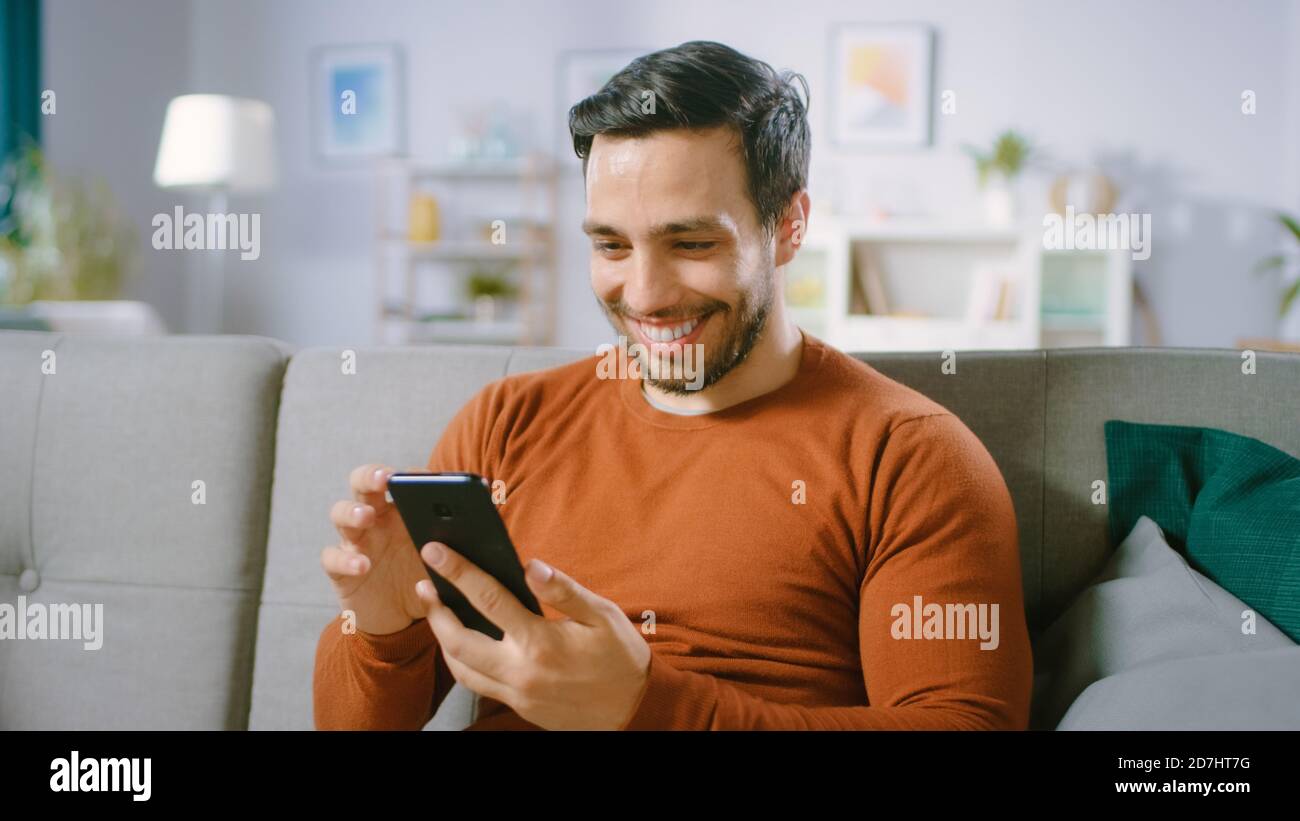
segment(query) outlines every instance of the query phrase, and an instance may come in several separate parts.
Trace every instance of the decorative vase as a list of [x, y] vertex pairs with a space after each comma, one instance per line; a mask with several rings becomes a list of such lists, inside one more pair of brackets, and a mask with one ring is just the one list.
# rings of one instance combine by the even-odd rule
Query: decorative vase
[[1075, 214], [1092, 214], [1097, 215], [1110, 213], [1114, 206], [1117, 196], [1116, 186], [1109, 178], [1099, 172], [1088, 170], [1084, 170], [1060, 175], [1054, 180], [1050, 192], [1050, 199], [1053, 210], [1064, 217], [1069, 206]]
[[999, 227], [1010, 227], [1017, 221], [1017, 205], [1013, 188], [1010, 181], [1004, 176], [1000, 174], [995, 174], [990, 176], [982, 195], [984, 212], [986, 221], [992, 226]]
[[437, 201], [429, 194], [415, 194], [410, 198], [408, 217], [408, 239], [413, 242], [435, 242], [439, 238], [440, 230], [440, 216]]
[[496, 301], [494, 297], [489, 295], [480, 295], [475, 298], [474, 303], [474, 316], [475, 322], [482, 324], [487, 324], [493, 322], [496, 316]]

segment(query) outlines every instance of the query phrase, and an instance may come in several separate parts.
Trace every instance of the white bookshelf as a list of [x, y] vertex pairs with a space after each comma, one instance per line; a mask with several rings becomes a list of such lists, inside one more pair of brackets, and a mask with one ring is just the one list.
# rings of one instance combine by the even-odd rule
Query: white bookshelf
[[1130, 252], [1122, 250], [1109, 251], [1081, 250], [1063, 251], [1047, 250], [1042, 252], [1042, 294], [1041, 307], [1043, 347], [1094, 346], [1121, 346], [1129, 344], [1132, 313], [1132, 277]]
[[[908, 220], [881, 222], [855, 221], [814, 214], [803, 248], [786, 270], [786, 293], [797, 323], [844, 351], [899, 350], [1027, 349], [1079, 345], [1127, 345], [1129, 338], [1132, 280], [1128, 251], [1044, 251], [1041, 228], [1005, 229], [973, 224]], [[809, 297], [819, 290], [808, 283], [820, 283], [820, 301]]]
[[[558, 209], [558, 170], [547, 157], [534, 155], [511, 160], [422, 163], [399, 160], [380, 165], [377, 176], [375, 257], [376, 337], [380, 344], [417, 344], [427, 342], [450, 342], [519, 345], [545, 345], [554, 343], [556, 321], [557, 257], [554, 222]], [[478, 264], [510, 268], [518, 296], [497, 306], [501, 315], [478, 319], [463, 292], [466, 275]], [[439, 238], [431, 242], [410, 240], [407, 233], [407, 205], [415, 192], [431, 193], [438, 203], [441, 227]], [[480, 234], [485, 213], [504, 221], [507, 242], [495, 245]]]
[[435, 321], [411, 321], [402, 330], [405, 343], [457, 343], [513, 345], [522, 337], [524, 330], [519, 322], [508, 320], [485, 321], [453, 319], [443, 319]]

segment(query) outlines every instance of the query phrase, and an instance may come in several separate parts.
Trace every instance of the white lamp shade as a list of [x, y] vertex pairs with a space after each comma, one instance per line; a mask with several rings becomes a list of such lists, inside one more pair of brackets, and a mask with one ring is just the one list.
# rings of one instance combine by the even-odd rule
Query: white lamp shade
[[155, 184], [165, 188], [219, 189], [234, 192], [253, 192], [270, 188], [275, 184], [274, 129], [274, 112], [267, 103], [256, 100], [206, 94], [177, 96], [168, 104], [154, 172]]

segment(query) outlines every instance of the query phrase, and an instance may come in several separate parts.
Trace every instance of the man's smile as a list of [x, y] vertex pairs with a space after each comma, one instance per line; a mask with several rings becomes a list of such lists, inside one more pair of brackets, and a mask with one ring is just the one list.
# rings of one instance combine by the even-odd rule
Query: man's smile
[[656, 347], [663, 349], [672, 349], [697, 342], [716, 310], [693, 317], [668, 320], [651, 320], [627, 319], [627, 324], [634, 337], [633, 341], [644, 345], [652, 351]]

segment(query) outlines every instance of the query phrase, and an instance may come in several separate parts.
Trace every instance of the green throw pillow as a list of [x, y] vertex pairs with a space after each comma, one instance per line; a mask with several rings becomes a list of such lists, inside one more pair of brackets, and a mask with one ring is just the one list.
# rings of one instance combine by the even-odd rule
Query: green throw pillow
[[1257, 440], [1210, 428], [1139, 424], [1113, 420], [1105, 423], [1109, 486], [1109, 521], [1112, 543], [1119, 544], [1144, 514], [1157, 522], [1174, 548], [1185, 554], [1194, 567], [1247, 604], [1300, 643], [1300, 460]]

